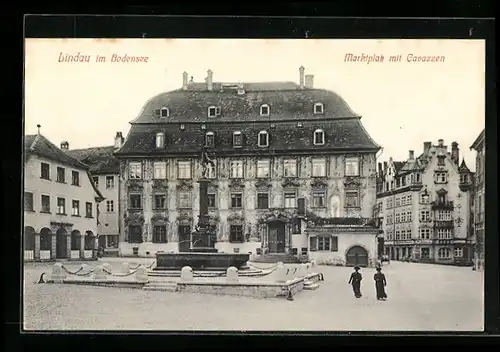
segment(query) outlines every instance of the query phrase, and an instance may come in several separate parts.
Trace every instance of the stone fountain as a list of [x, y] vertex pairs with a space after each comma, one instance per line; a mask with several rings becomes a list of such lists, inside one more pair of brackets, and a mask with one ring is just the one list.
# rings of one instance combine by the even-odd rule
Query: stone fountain
[[199, 209], [198, 223], [195, 229], [191, 234], [191, 244], [189, 252], [169, 253], [156, 253], [156, 266], [153, 270], [180, 270], [187, 265], [194, 270], [222, 270], [226, 271], [228, 267], [235, 267], [239, 269], [245, 265], [249, 259], [250, 254], [228, 253], [219, 253], [215, 246], [217, 239], [217, 234], [215, 228], [210, 226], [208, 210], [208, 185], [210, 181], [207, 177], [208, 165], [214, 165], [209, 148], [205, 145], [202, 150], [201, 162], [203, 169], [199, 182]]

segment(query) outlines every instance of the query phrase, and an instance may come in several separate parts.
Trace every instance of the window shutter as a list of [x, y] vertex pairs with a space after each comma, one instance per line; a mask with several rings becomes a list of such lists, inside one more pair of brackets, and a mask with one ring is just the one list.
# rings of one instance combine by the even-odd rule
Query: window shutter
[[331, 236], [331, 241], [330, 248], [332, 252], [334, 252], [338, 251], [338, 237], [336, 236]]
[[317, 237], [310, 237], [310, 249], [308, 250], [313, 251], [317, 251]]

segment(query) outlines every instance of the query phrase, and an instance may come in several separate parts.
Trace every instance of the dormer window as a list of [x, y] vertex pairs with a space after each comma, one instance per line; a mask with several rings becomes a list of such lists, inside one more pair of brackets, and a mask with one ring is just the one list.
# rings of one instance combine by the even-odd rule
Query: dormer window
[[269, 145], [269, 135], [267, 131], [260, 131], [258, 135], [258, 146], [261, 147], [268, 147]]
[[270, 109], [269, 105], [265, 104], [264, 104], [260, 106], [260, 115], [263, 116], [269, 116], [270, 114]]
[[162, 107], [160, 113], [160, 118], [165, 118], [169, 117], [169, 109], [166, 107]]
[[153, 110], [153, 117], [160, 117], [161, 111], [161, 109], [157, 108]]
[[324, 112], [324, 104], [322, 103], [315, 103], [314, 106], [314, 114], [323, 114]]
[[205, 136], [205, 145], [208, 146], [213, 147], [215, 143], [214, 133], [212, 132], [207, 132]]
[[313, 144], [316, 145], [324, 145], [325, 143], [325, 134], [323, 130], [322, 129], [318, 129], [314, 131], [313, 138]]
[[234, 132], [233, 133], [233, 147], [240, 147], [242, 146], [242, 142], [243, 138], [242, 133], [240, 131], [236, 131]]
[[208, 109], [208, 117], [215, 117], [219, 115], [220, 115], [221, 111], [220, 107], [214, 106], [210, 106]]
[[156, 148], [164, 148], [165, 144], [165, 134], [163, 133], [157, 133], [156, 136]]

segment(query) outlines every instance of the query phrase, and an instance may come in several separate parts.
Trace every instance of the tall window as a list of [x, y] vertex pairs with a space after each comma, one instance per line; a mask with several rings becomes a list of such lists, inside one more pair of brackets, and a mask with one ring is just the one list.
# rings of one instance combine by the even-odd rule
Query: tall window
[[162, 107], [160, 111], [160, 116], [161, 118], [165, 118], [169, 116], [169, 109], [166, 107]]
[[313, 144], [316, 145], [324, 145], [325, 143], [325, 134], [323, 130], [319, 129], [318, 129], [314, 132], [313, 137]]
[[178, 199], [178, 207], [180, 208], [187, 209], [192, 207], [191, 192], [187, 191], [180, 191], [178, 194], [179, 198]]
[[50, 213], [50, 196], [46, 195], [41, 195], [41, 212], [48, 213]]
[[94, 176], [93, 178], [92, 176], [92, 179], [96, 188], [100, 187], [99, 186], [99, 178], [98, 176]]
[[77, 171], [72, 171], [72, 185], [78, 186], [80, 185], [79, 172]]
[[313, 159], [312, 162], [312, 176], [315, 177], [326, 177], [326, 159], [322, 158], [317, 158], [319, 159]]
[[284, 169], [283, 176], [286, 177], [297, 177], [297, 161], [294, 159], [288, 159], [284, 160]]
[[41, 163], [41, 176], [39, 176], [43, 179], [50, 180], [50, 165], [46, 163]]
[[445, 172], [435, 172], [434, 179], [435, 179], [435, 183], [446, 183], [447, 181], [447, 173]]
[[330, 251], [330, 236], [319, 236], [318, 239], [318, 251]]
[[142, 198], [140, 194], [130, 194], [129, 199], [129, 208], [132, 209], [142, 209]]
[[114, 176], [106, 176], [106, 187], [107, 189], [111, 189], [115, 187], [115, 185], [114, 180], [115, 182]]
[[216, 106], [210, 106], [208, 109], [208, 115], [209, 117], [213, 117], [217, 116], [217, 114], [218, 110]]
[[297, 206], [297, 199], [296, 192], [294, 191], [285, 191], [284, 194], [284, 207], [287, 208], [296, 208]]
[[231, 208], [242, 208], [242, 193], [232, 193], [231, 196]]
[[429, 210], [422, 210], [420, 213], [420, 221], [430, 221], [431, 219], [431, 214]]
[[243, 178], [243, 161], [239, 160], [232, 160], [230, 164], [230, 177], [233, 178]]
[[268, 159], [264, 160], [258, 160], [257, 163], [257, 177], [260, 178], [267, 178], [269, 177], [270, 165], [270, 160]]
[[257, 193], [257, 208], [260, 209], [268, 209], [269, 207], [269, 193], [265, 192], [261, 192]]
[[207, 195], [207, 199], [208, 207], [211, 208], [216, 208], [216, 194], [214, 193], [208, 193]]
[[447, 259], [451, 258], [451, 252], [449, 248], [440, 248], [438, 251], [438, 258], [441, 259]]
[[113, 200], [109, 200], [107, 201], [106, 202], [106, 212], [109, 213], [114, 213], [114, 202]]
[[234, 132], [233, 133], [233, 147], [240, 147], [242, 146], [242, 142], [243, 138], [242, 133], [240, 131], [236, 131]]
[[93, 206], [91, 202], [86, 202], [86, 217], [88, 218], [92, 218], [93, 216]]
[[63, 183], [67, 182], [65, 180], [65, 169], [61, 167], [57, 167], [57, 182]]
[[181, 179], [191, 179], [191, 161], [179, 161], [178, 164], [178, 178]]
[[65, 199], [63, 198], [57, 198], [57, 214], [65, 215], [66, 214], [65, 209]]
[[349, 190], [345, 192], [345, 199], [346, 207], [359, 207], [359, 192], [356, 190]]
[[437, 230], [437, 235], [438, 239], [452, 239], [452, 230], [448, 228], [444, 229], [441, 228]]
[[129, 225], [128, 238], [128, 242], [131, 243], [141, 243], [143, 242], [142, 237], [142, 227], [138, 225], [131, 225], [130, 227]]
[[205, 136], [205, 145], [208, 146], [213, 147], [215, 143], [215, 139], [214, 134], [213, 132], [207, 132]]
[[165, 134], [163, 133], [157, 133], [156, 136], [156, 148], [164, 148], [165, 146]]
[[269, 135], [267, 131], [260, 131], [258, 135], [258, 146], [261, 147], [268, 147], [269, 145]]
[[154, 197], [154, 209], [165, 209], [167, 208], [167, 204], [166, 202], [167, 198], [165, 194], [155, 194]]
[[160, 226], [154, 226], [153, 231], [153, 235], [152, 242], [155, 243], [167, 243], [167, 231], [166, 226], [162, 225]]
[[142, 179], [142, 166], [141, 162], [130, 162], [129, 165], [129, 179]]
[[242, 225], [230, 225], [230, 242], [235, 243], [239, 243], [244, 242], [243, 229]]
[[458, 247], [454, 249], [454, 257], [460, 258], [463, 257], [463, 248], [459, 247]]
[[215, 179], [217, 174], [217, 163], [215, 159], [213, 162], [215, 164], [208, 164], [207, 167], [207, 173], [206, 177], [210, 179]]
[[156, 179], [166, 179], [167, 173], [167, 169], [166, 162], [154, 162], [153, 165], [153, 178]]
[[349, 157], [345, 159], [345, 176], [359, 176], [359, 158], [355, 157]]
[[265, 104], [263, 104], [262, 106], [261, 104], [260, 111], [260, 115], [263, 116], [269, 116], [270, 114], [270, 109], [269, 105]]
[[79, 200], [72, 200], [72, 215], [75, 216], [80, 216], [80, 204]]
[[29, 192], [24, 192], [24, 210], [29, 211], [33, 211], [34, 209], [34, 204], [33, 193]]
[[325, 207], [325, 198], [326, 198], [324, 190], [319, 190], [317, 191], [313, 191], [313, 207]]

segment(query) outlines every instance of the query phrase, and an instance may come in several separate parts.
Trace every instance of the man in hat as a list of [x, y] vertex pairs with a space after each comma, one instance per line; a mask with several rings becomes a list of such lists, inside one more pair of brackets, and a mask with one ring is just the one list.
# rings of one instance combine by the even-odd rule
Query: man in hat
[[360, 267], [356, 266], [355, 265], [354, 270], [356, 271], [351, 274], [350, 279], [348, 283], [352, 285], [353, 291], [356, 298], [361, 298], [362, 296], [361, 292], [360, 291], [360, 285], [362, 278], [362, 276], [360, 272], [359, 274]]
[[386, 291], [385, 293], [386, 280], [385, 276], [382, 272], [382, 271], [381, 267], [377, 267], [376, 269], [377, 273], [374, 276], [376, 291], [377, 300], [386, 300], [387, 296]]

